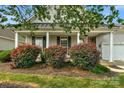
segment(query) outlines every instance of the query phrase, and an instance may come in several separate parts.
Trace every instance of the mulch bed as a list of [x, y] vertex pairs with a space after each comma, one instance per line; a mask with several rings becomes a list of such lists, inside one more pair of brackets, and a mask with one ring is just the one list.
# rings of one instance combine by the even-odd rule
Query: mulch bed
[[101, 79], [110, 77], [117, 76], [117, 73], [113, 72], [111, 72], [99, 75], [97, 73], [97, 75], [91, 72], [82, 70], [75, 68], [71, 67], [59, 69], [55, 69], [49, 66], [46, 66], [48, 67], [38, 64], [37, 64], [31, 68], [19, 69], [10, 69], [10, 65], [9, 64], [11, 63], [4, 63], [0, 64], [0, 72], [8, 72], [17, 73], [32, 74], [47, 75], [52, 75], [56, 76], [54, 75], [63, 76], [78, 77], [88, 78], [97, 79]]
[[26, 84], [18, 82], [5, 81], [1, 81], [3, 82], [0, 82], [0, 88], [36, 88], [38, 86], [33, 86], [36, 84]]

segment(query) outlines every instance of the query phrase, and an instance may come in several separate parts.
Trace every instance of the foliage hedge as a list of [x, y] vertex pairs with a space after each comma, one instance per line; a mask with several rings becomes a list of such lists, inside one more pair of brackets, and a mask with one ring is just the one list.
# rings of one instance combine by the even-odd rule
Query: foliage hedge
[[23, 68], [30, 67], [35, 64], [35, 61], [38, 55], [41, 50], [39, 47], [32, 45], [24, 45], [20, 46], [12, 51], [11, 56], [12, 60], [14, 63], [15, 67], [19, 68]]
[[[48, 48], [44, 49], [44, 51], [40, 51], [42, 50], [36, 46], [32, 45], [22, 45], [12, 51], [11, 56], [15, 66], [18, 68], [22, 68], [34, 66], [32, 65], [35, 64], [35, 61], [39, 53], [40, 53], [41, 61], [41, 63], [44, 63], [53, 66], [55, 68], [61, 68], [67, 65], [67, 62], [65, 62], [65, 59], [67, 51], [66, 48], [65, 48], [61, 46], [51, 46]], [[70, 61], [69, 65], [72, 66], [78, 67], [85, 70], [89, 70], [94, 73], [99, 73], [97, 74], [105, 73], [111, 70], [99, 64], [100, 53], [97, 49], [95, 44], [91, 42], [88, 43], [84, 43], [79, 45], [76, 45], [70, 48], [69, 51], [70, 56], [72, 61]]]
[[97, 74], [101, 74], [105, 73], [110, 72], [110, 71], [111, 70], [106, 67], [102, 65], [99, 64], [97, 65], [90, 71]]
[[94, 68], [99, 62], [100, 57], [100, 53], [97, 49], [95, 44], [91, 42], [87, 43], [85, 43], [77, 45], [74, 46], [70, 48], [69, 53], [71, 57], [72, 61], [73, 59], [72, 65], [75, 66], [76, 66], [85, 70], [90, 70]]
[[5, 51], [1, 51], [0, 54], [0, 61], [3, 62], [7, 62], [11, 60], [10, 54], [11, 52], [11, 50], [3, 50]]
[[46, 63], [46, 57], [47, 59], [46, 54], [43, 50], [41, 52], [40, 50], [40, 54], [41, 62], [39, 63], [43, 63], [41, 64]]
[[50, 47], [45, 49], [45, 53], [47, 58], [46, 59], [47, 63], [51, 65], [55, 68], [60, 68], [64, 66], [65, 64], [64, 59], [67, 51], [66, 48], [65, 48], [61, 46], [55, 45], [57, 46], [50, 46]]

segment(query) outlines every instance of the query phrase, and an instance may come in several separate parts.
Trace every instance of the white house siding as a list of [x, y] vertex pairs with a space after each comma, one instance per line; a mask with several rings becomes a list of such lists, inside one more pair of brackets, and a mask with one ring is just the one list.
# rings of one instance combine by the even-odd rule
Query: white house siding
[[11, 40], [0, 38], [0, 50], [9, 50], [14, 48], [14, 43], [15, 45], [14, 40]]
[[[49, 42], [51, 47], [51, 45], [56, 45], [57, 43], [57, 36], [53, 35], [50, 35], [50, 42]], [[77, 39], [76, 35], [72, 35], [71, 38], [71, 46], [73, 46], [77, 44]]]
[[[49, 38], [50, 38], [49, 43], [50, 46], [55, 45], [57, 45], [57, 36], [53, 35], [50, 35]], [[71, 46], [73, 46], [77, 44], [77, 39], [76, 35], [72, 35], [71, 38]]]
[[[117, 32], [119, 33], [115, 32], [113, 34], [113, 38], [114, 44], [120, 44], [124, 43], [124, 33], [121, 33]], [[104, 43], [109, 44], [109, 33], [107, 34], [100, 35], [96, 37], [97, 46], [97, 48], [100, 43]]]
[[103, 39], [103, 35], [100, 35], [96, 37], [96, 46], [99, 51], [101, 51], [101, 47], [100, 46], [102, 45]]
[[27, 36], [27, 42], [28, 44], [32, 44], [32, 37], [31, 36]]
[[[57, 45], [57, 35], [50, 35], [49, 38], [49, 46], [56, 45]], [[73, 46], [77, 44], [77, 36], [76, 35], [72, 35], [71, 38], [71, 46]], [[27, 40], [28, 44], [32, 44], [32, 37], [30, 36], [29, 35]]]
[[75, 35], [71, 37], [72, 42], [71, 40], [71, 46], [77, 45], [77, 36]]
[[57, 36], [53, 35], [50, 35], [49, 38], [49, 46], [56, 45], [57, 45]]
[[[124, 60], [124, 32], [113, 32], [113, 59], [116, 60]], [[110, 36], [109, 33], [108, 34], [100, 35], [96, 37], [96, 43], [97, 49], [101, 51], [102, 55], [102, 59], [109, 60], [109, 55], [110, 57], [109, 52], [109, 48], [110, 44], [109, 41], [110, 43], [109, 36]], [[101, 48], [100, 46], [101, 43]]]

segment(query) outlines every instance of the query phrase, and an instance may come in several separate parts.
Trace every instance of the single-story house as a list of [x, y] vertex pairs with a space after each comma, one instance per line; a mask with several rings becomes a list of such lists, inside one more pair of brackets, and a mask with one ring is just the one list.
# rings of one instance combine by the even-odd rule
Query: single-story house
[[[5, 29], [0, 29], [0, 50], [10, 50], [15, 48], [15, 33], [12, 31]], [[19, 42], [20, 45], [22, 42], [20, 42], [21, 39], [22, 41], [22, 38], [20, 38]]]
[[[25, 43], [38, 45], [39, 46], [44, 48], [48, 48], [50, 46], [55, 45], [59, 45], [67, 47], [70, 47], [74, 45], [79, 44], [84, 41], [82, 41], [80, 38], [83, 36], [80, 36], [80, 32], [77, 30], [72, 31], [72, 33], [67, 33], [64, 31], [59, 27], [55, 27], [55, 29], [52, 29], [52, 27], [50, 27], [51, 22], [42, 22], [34, 18], [30, 20], [32, 21], [32, 23], [37, 25], [40, 29], [41, 26], [41, 29], [33, 31], [33, 33], [35, 34], [31, 35], [31, 31], [25, 30], [16, 30], [15, 33], [15, 47], [18, 47], [18, 36], [22, 36], [25, 37]], [[100, 27], [94, 30], [89, 32], [88, 34], [88, 38], [89, 38], [96, 43], [97, 49], [101, 52], [101, 56], [103, 60], [110, 60], [108, 61], [113, 62], [115, 60], [124, 60], [124, 26], [117, 26], [112, 29], [111, 30], [104, 26], [105, 27]]]

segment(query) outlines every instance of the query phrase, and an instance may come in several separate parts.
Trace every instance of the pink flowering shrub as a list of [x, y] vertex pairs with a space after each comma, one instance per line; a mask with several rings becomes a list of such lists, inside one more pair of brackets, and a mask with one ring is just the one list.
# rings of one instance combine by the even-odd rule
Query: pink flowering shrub
[[35, 61], [37, 57], [41, 50], [41, 49], [34, 45], [23, 45], [21, 46], [20, 46], [13, 50], [11, 54], [12, 61], [14, 62], [14, 66], [18, 68], [20, 68], [31, 67], [34, 63], [35, 65]]
[[77, 45], [74, 46], [70, 48], [69, 53], [71, 57], [72, 61], [73, 59], [72, 65], [79, 67], [83, 69], [88, 70], [93, 69], [99, 62], [100, 57], [100, 53], [97, 49], [95, 43], [89, 42], [90, 43], [85, 43]]
[[50, 47], [45, 49], [45, 51], [47, 63], [51, 65], [56, 68], [60, 68], [64, 66], [64, 60], [66, 53], [67, 50], [65, 50], [67, 49], [61, 46], [56, 46], [58, 45], [54, 46], [50, 46]]

